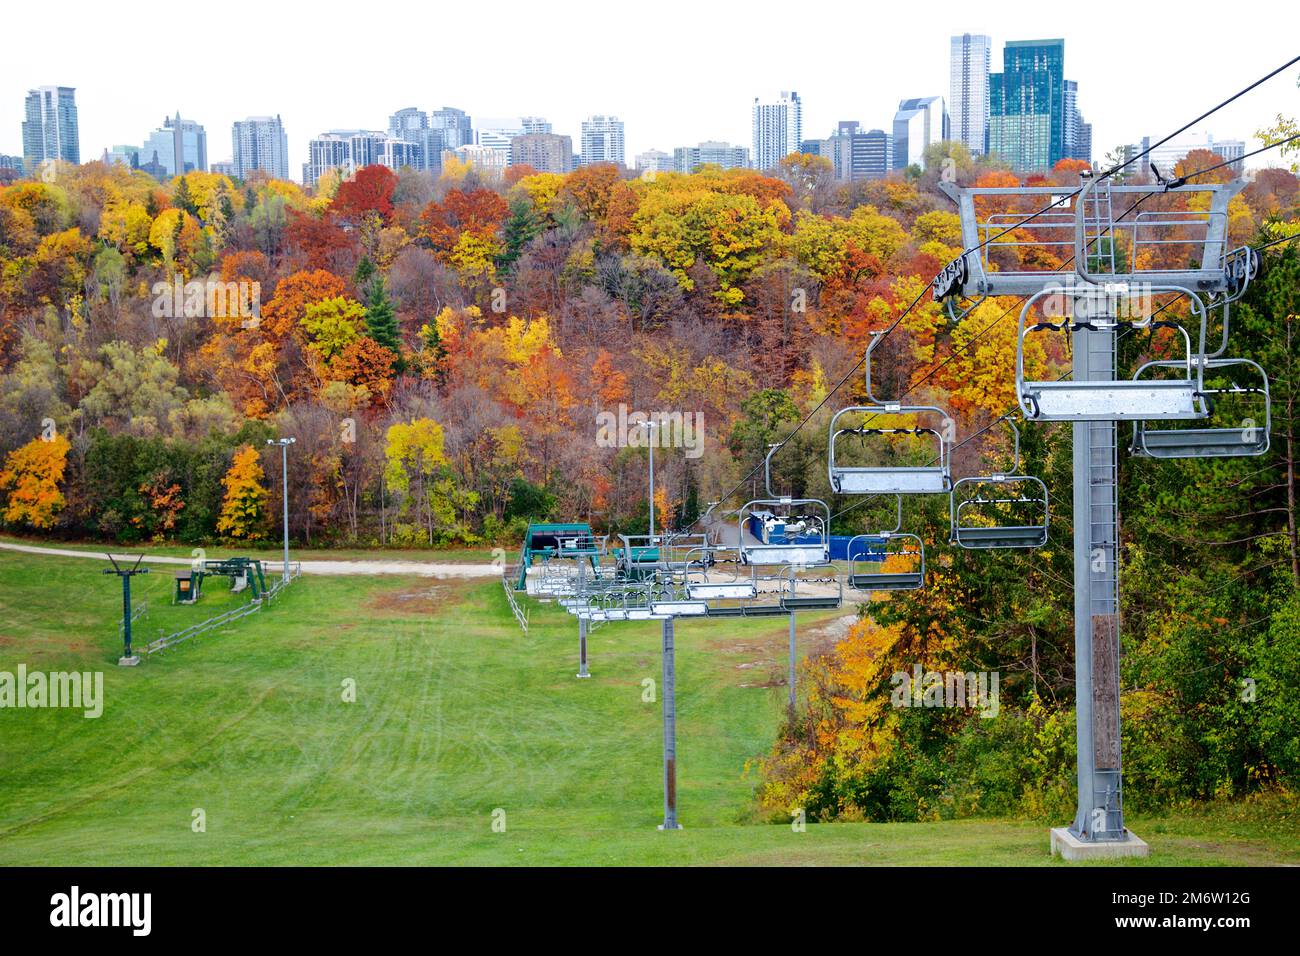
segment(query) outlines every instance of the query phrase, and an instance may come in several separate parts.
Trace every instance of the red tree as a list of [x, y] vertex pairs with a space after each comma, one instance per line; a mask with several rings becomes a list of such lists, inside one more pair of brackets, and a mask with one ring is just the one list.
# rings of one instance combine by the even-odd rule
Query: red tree
[[344, 182], [340, 185], [331, 205], [332, 211], [345, 221], [360, 222], [372, 213], [387, 221], [393, 212], [392, 197], [397, 184], [397, 177], [391, 170], [381, 165], [370, 165], [359, 170], [353, 179]]

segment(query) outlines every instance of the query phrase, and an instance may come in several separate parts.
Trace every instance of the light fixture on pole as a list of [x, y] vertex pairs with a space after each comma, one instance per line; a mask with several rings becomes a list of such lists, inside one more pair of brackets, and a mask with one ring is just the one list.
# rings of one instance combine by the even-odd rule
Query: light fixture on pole
[[654, 485], [654, 451], [656, 436], [655, 430], [662, 423], [655, 421], [648, 420], [638, 423], [649, 430], [649, 534], [651, 538], [650, 545], [654, 545], [655, 524]]
[[283, 516], [283, 552], [284, 550], [282, 580], [287, 581], [289, 577], [289, 531], [287, 493], [287, 450], [288, 446], [295, 443], [296, 439], [291, 437], [276, 439], [268, 439], [266, 445], [279, 445], [282, 450], [282, 494]]

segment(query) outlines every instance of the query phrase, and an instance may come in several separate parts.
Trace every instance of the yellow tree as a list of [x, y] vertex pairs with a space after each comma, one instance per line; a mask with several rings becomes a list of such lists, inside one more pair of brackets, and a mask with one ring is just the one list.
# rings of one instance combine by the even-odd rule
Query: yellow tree
[[404, 495], [408, 505], [415, 504], [416, 520], [425, 525], [429, 543], [433, 543], [435, 508], [432, 500], [438, 473], [446, 463], [444, 430], [440, 424], [431, 419], [421, 417], [406, 423], [397, 423], [389, 427], [386, 436], [384, 476], [388, 487]]
[[57, 435], [51, 440], [35, 438], [7, 455], [4, 471], [0, 471], [0, 490], [9, 491], [8, 500], [3, 515], [5, 521], [14, 524], [25, 524], [36, 529], [52, 528], [56, 514], [65, 506], [65, 499], [58, 487], [64, 476], [70, 444], [63, 436]]
[[230, 468], [221, 481], [226, 490], [222, 508], [217, 524], [217, 530], [231, 538], [246, 540], [258, 540], [264, 536], [263, 523], [269, 493], [262, 484], [264, 474], [258, 451], [250, 445], [243, 445], [236, 451]]

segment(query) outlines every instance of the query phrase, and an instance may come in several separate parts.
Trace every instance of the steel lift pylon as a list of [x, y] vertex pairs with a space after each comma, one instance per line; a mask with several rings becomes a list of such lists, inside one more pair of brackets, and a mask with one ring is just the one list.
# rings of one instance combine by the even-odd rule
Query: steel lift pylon
[[[1073, 430], [1074, 584], [1078, 800], [1069, 832], [1052, 831], [1053, 852], [1061, 841], [1071, 841], [1075, 859], [1097, 851], [1110, 855], [1147, 855], [1147, 846], [1124, 826], [1120, 709], [1120, 623], [1117, 421], [1199, 419], [1209, 414], [1201, 389], [1207, 365], [1205, 312], [1223, 304], [1226, 340], [1226, 301], [1240, 294], [1241, 270], [1227, 250], [1227, 204], [1243, 184], [1114, 185], [1086, 174], [1078, 191], [1060, 187], [962, 188], [948, 182], [940, 186], [959, 206], [965, 250], [934, 281], [934, 296], [959, 321], [954, 304], [999, 295], [1027, 296], [1017, 344], [1017, 394], [1027, 420], [1069, 421]], [[1186, 362], [1175, 363], [1187, 374], [1152, 388], [1117, 376], [1117, 333], [1121, 326], [1148, 328], [1152, 319], [1122, 322], [1120, 310], [1129, 296], [1153, 290], [1185, 295], [1202, 324], [1194, 333], [1175, 325], [1186, 344]], [[1025, 334], [1050, 329], [1071, 333], [1072, 375], [1070, 382], [1026, 382], [1024, 367]], [[1123, 205], [1116, 216], [1115, 204], [1162, 192], [1209, 194], [1203, 210], [1145, 212], [1129, 218]], [[1051, 293], [1064, 302], [1071, 321], [1026, 328], [1027, 310]], [[1017, 247], [1036, 246], [1065, 264], [1057, 270], [1025, 268]], [[1116, 248], [1122, 237], [1129, 264], [1117, 270]], [[999, 202], [1023, 207], [982, 213]], [[1187, 250], [1186, 261], [1170, 263], [1170, 256]], [[1030, 214], [1049, 207], [1049, 211], [1024, 222]]]

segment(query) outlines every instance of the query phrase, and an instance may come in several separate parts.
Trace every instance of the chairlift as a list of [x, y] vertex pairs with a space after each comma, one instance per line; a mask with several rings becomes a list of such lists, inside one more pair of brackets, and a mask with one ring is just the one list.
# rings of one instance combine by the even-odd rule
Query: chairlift
[[1046, 545], [1049, 525], [1049, 502], [1047, 488], [1040, 478], [1020, 474], [1020, 431], [1009, 417], [1004, 419], [1013, 433], [1013, 463], [1009, 473], [961, 478], [954, 483], [950, 498], [950, 541], [966, 549], [1015, 548], [1034, 548]]
[[[863, 591], [884, 591], [921, 589], [925, 583], [925, 545], [918, 535], [901, 531], [902, 517], [902, 496], [897, 495], [897, 520], [893, 529], [872, 534], [859, 534], [849, 540], [846, 553], [850, 565], [846, 581], [852, 589]], [[896, 563], [904, 557], [914, 566], [911, 570], [886, 569], [891, 560]], [[879, 570], [872, 571], [859, 570], [859, 564], [879, 564]]]
[[[738, 512], [738, 552], [741, 563], [753, 565], [807, 565], [824, 563], [829, 560], [829, 539], [830, 509], [826, 503], [818, 499], [798, 499], [787, 496], [777, 496], [771, 487], [770, 464], [772, 456], [780, 444], [771, 445], [764, 463], [765, 484], [768, 498], [748, 501]], [[747, 524], [752, 526], [751, 536], [756, 542], [751, 544], [746, 541]]]
[[[1247, 382], [1232, 381], [1232, 374], [1222, 377], [1228, 384], [1204, 386], [1201, 391], [1208, 403], [1211, 416], [1221, 412], [1226, 401], [1240, 407], [1239, 402], [1250, 401], [1262, 406], [1262, 426], [1252, 414], [1238, 418], [1235, 425], [1191, 428], [1152, 428], [1147, 421], [1134, 421], [1130, 452], [1136, 455], [1161, 459], [1192, 458], [1248, 457], [1265, 454], [1270, 448], [1271, 420], [1271, 402], [1268, 375], [1258, 363], [1244, 358], [1212, 358], [1203, 362], [1206, 372], [1244, 373], [1237, 376]], [[1136, 371], [1135, 380], [1147, 372], [1167, 368], [1177, 363], [1158, 361], [1146, 363]]]
[[[1020, 312], [1016, 354], [1016, 382], [1018, 402], [1027, 420], [1039, 421], [1193, 420], [1207, 417], [1209, 406], [1203, 393], [1203, 373], [1207, 318], [1205, 305], [1190, 289], [1165, 285], [1145, 291], [1119, 282], [1100, 286], [1079, 283], [1041, 290], [1029, 296]], [[1125, 326], [1135, 330], [1173, 329], [1183, 342], [1183, 357], [1167, 365], [1181, 370], [1180, 376], [1161, 379], [1118, 379], [1113, 375], [1103, 379], [1034, 381], [1025, 378], [1025, 343], [1028, 335], [1046, 331], [1112, 331]], [[1186, 295], [1199, 319], [1199, 333], [1196, 342], [1180, 323], [1151, 317], [1129, 322], [1118, 318], [1125, 302], [1140, 293]], [[1029, 326], [1026, 320], [1032, 307], [1049, 296], [1072, 303], [1073, 322], [1069, 317], [1056, 324], [1045, 320]], [[1107, 354], [1114, 364], [1113, 343], [1100, 355]]]
[[[934, 406], [910, 406], [879, 400], [871, 390], [871, 354], [884, 334], [875, 332], [865, 356], [865, 379], [867, 399], [871, 404], [843, 408], [832, 417], [829, 427], [828, 454], [828, 473], [831, 487], [836, 494], [941, 494], [950, 492], [951, 418], [941, 409]], [[837, 445], [848, 436], [863, 438], [889, 435], [929, 436], [935, 440], [937, 451], [933, 463], [925, 466], [870, 466], [846, 465], [837, 459]], [[870, 427], [870, 418], [855, 428], [838, 427], [839, 420], [846, 415], [878, 416], [883, 415], [911, 417], [917, 420], [913, 427]], [[942, 431], [922, 424], [926, 416], [938, 415], [944, 424]]]
[[689, 600], [747, 600], [757, 596], [755, 570], [752, 566], [747, 576], [741, 575], [736, 558], [731, 563], [734, 570], [728, 575], [719, 565], [724, 563], [717, 560], [714, 554], [729, 549], [722, 546], [709, 545], [698, 549], [699, 554], [687, 553], [687, 565], [683, 573], [685, 594]]
[[[833, 563], [826, 563], [802, 567], [792, 566], [787, 570], [788, 591], [783, 591], [781, 598], [781, 607], [790, 612], [805, 610], [834, 609], [842, 606], [843, 590]], [[831, 594], [816, 586], [826, 586], [834, 584]], [[800, 574], [813, 574], [815, 578], [800, 578]]]

